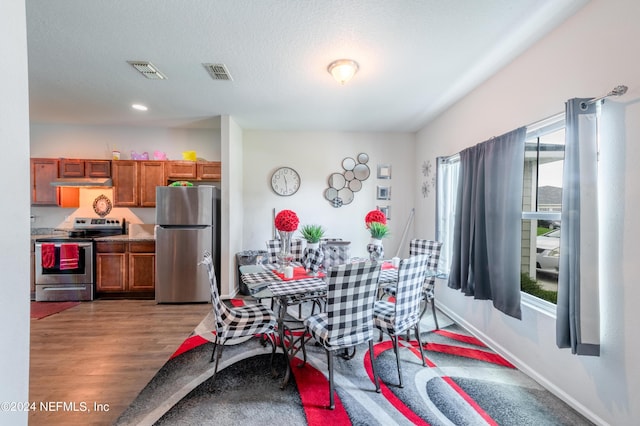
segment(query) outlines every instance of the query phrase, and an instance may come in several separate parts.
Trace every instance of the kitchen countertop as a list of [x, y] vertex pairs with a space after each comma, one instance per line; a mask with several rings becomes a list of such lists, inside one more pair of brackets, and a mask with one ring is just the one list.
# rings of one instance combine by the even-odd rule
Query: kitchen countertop
[[118, 235], [95, 238], [95, 242], [110, 242], [108, 241], [115, 242], [138, 242], [151, 241], [155, 241], [154, 234], [140, 234], [132, 235]]
[[[129, 234], [108, 236], [95, 238], [96, 241], [106, 241], [129, 242], [140, 242], [155, 241], [154, 228], [154, 224], [129, 224]], [[52, 228], [32, 228], [31, 240], [32, 242], [38, 238], [61, 237], [67, 235], [65, 231], [60, 230], [56, 231]]]

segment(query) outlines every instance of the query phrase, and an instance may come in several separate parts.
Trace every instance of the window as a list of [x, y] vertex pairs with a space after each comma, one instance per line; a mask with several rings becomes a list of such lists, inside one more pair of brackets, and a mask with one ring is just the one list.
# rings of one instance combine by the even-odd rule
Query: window
[[459, 171], [460, 165], [459, 156], [457, 155], [447, 158], [438, 158], [436, 176], [437, 185], [436, 192], [436, 207], [437, 211], [436, 216], [436, 238], [443, 243], [438, 264], [439, 271], [448, 275], [450, 268], [453, 250], [452, 246], [454, 227]]
[[[523, 195], [521, 271], [522, 275], [521, 290], [553, 303], [556, 303], [559, 266], [559, 256], [562, 198], [562, 181], [564, 157], [565, 131], [565, 118], [563, 113], [527, 127], [525, 146]], [[438, 240], [443, 242], [439, 267], [442, 273], [448, 274], [450, 269], [452, 253], [453, 230], [455, 213], [459, 170], [459, 155], [439, 158], [437, 164], [436, 215], [436, 235]]]
[[525, 145], [523, 196], [522, 248], [521, 257], [522, 291], [526, 292], [551, 302], [556, 303], [559, 266], [559, 256], [562, 201], [562, 183], [565, 141], [565, 125], [564, 114], [560, 114], [528, 128]]

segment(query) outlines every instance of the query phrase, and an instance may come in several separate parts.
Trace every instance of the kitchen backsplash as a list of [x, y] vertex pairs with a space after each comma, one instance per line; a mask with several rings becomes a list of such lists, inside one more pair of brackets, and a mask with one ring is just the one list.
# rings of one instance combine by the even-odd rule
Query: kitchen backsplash
[[[110, 188], [81, 188], [79, 196], [80, 200], [80, 208], [43, 207], [32, 206], [31, 211], [32, 220], [31, 225], [32, 230], [38, 228], [71, 228], [75, 217], [100, 217], [94, 210], [93, 205], [94, 200], [101, 195], [103, 195], [113, 202], [113, 190]], [[127, 223], [146, 224], [155, 224], [155, 209], [151, 208], [131, 208], [113, 207], [106, 217], [125, 219]]]

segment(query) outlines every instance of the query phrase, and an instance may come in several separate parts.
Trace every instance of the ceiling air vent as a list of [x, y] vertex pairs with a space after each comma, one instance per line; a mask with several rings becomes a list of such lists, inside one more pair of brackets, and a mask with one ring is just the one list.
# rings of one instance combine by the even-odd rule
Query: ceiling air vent
[[229, 81], [233, 80], [224, 64], [219, 64], [203, 63], [203, 65], [214, 80], [229, 80]]
[[145, 77], [148, 79], [153, 79], [162, 80], [168, 78], [158, 70], [155, 65], [149, 62], [145, 61], [126, 61], [131, 65]]

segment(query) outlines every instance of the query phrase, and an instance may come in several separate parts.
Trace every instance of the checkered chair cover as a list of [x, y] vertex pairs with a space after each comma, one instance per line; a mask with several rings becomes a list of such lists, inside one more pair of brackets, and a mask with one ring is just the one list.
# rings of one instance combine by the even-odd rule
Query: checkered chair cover
[[342, 349], [346, 349], [365, 342], [369, 342], [371, 360], [377, 391], [380, 391], [377, 375], [373, 358], [373, 345], [372, 340], [374, 336], [373, 311], [377, 290], [377, 284], [380, 272], [380, 264], [369, 262], [360, 262], [340, 265], [330, 268], [327, 272], [327, 282], [326, 307], [325, 311], [308, 317], [304, 322], [308, 333], [326, 349], [328, 359], [330, 392], [330, 408], [333, 409], [333, 352]]
[[[324, 269], [327, 270], [332, 267], [348, 263], [350, 259], [350, 244], [332, 244], [332, 241], [327, 241], [323, 244], [321, 244], [321, 248], [324, 254], [323, 265]], [[341, 240], [335, 240], [338, 241], [343, 241]]]
[[[429, 260], [427, 264], [427, 269], [437, 269], [441, 251], [442, 243], [437, 241], [422, 239], [412, 239], [410, 242], [409, 254], [412, 256], [420, 254], [424, 254], [429, 255]], [[432, 304], [432, 308], [436, 329], [439, 329], [436, 315], [434, 302], [435, 296], [435, 276], [426, 277], [423, 287], [423, 297], [426, 302]], [[390, 296], [396, 296], [396, 289], [395, 285], [389, 285], [384, 287], [384, 293]]]
[[[421, 254], [410, 257], [401, 261], [398, 272], [398, 282], [396, 288], [396, 303], [385, 300], [376, 301], [374, 311], [374, 324], [380, 331], [389, 335], [394, 343], [394, 349], [398, 358], [398, 336], [403, 333], [413, 328], [416, 334], [424, 364], [423, 350], [420, 338], [419, 324], [421, 316], [421, 303], [423, 291], [423, 285], [427, 271], [428, 255]], [[400, 385], [402, 388], [402, 376], [398, 360], [398, 372], [400, 379]]]
[[319, 272], [319, 270], [323, 263], [324, 257], [324, 251], [320, 248], [310, 248], [305, 248], [302, 260], [303, 267], [308, 271], [315, 273]]
[[[271, 240], [267, 240], [266, 244], [269, 257], [269, 263], [277, 263], [278, 261], [277, 255], [281, 249], [281, 239], [273, 239]], [[291, 249], [294, 261], [301, 262], [303, 255], [303, 243], [302, 239], [292, 239], [291, 244]]]
[[[217, 371], [219, 360], [221, 356], [223, 347], [228, 340], [242, 337], [253, 336], [257, 334], [269, 335], [270, 340], [273, 344], [275, 337], [272, 335], [276, 332], [277, 318], [271, 309], [263, 305], [257, 304], [231, 308], [222, 302], [218, 293], [216, 280], [212, 256], [210, 252], [205, 251], [202, 263], [207, 267], [211, 293], [212, 307], [215, 320], [215, 334], [214, 349], [212, 355], [211, 361], [216, 360], [216, 365], [214, 371], [214, 378]], [[272, 349], [275, 351], [275, 344]], [[220, 347], [216, 355], [216, 350]]]

